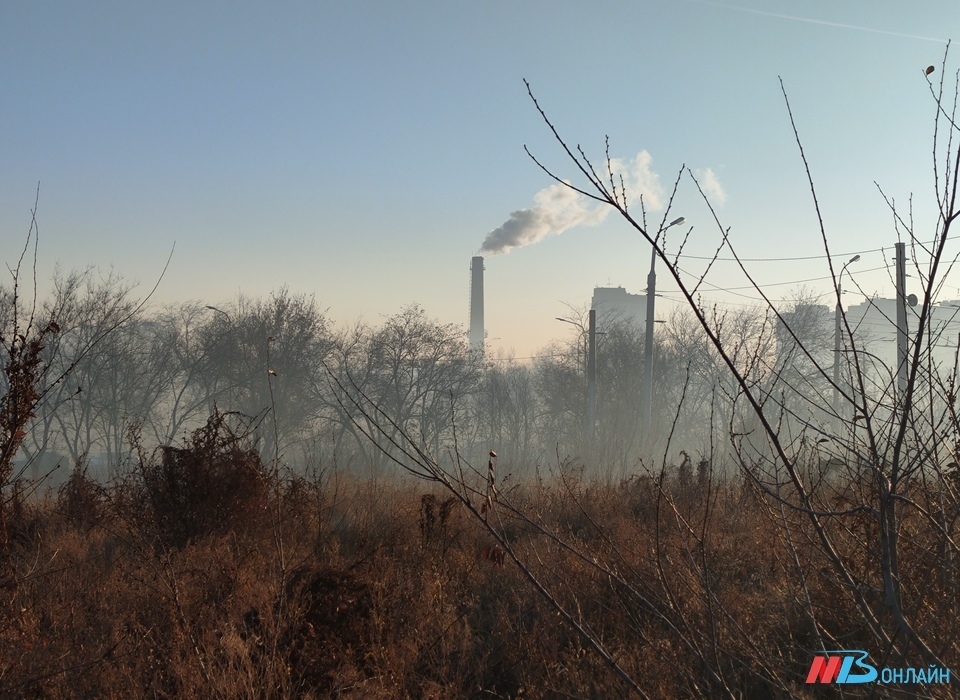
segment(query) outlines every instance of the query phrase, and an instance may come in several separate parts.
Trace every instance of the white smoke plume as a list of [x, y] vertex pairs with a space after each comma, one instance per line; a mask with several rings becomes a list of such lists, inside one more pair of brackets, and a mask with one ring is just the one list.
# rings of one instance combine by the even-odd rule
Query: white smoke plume
[[[594, 226], [602, 222], [610, 211], [609, 207], [593, 202], [562, 184], [557, 183], [538, 192], [534, 197], [534, 204], [532, 208], [514, 211], [506, 222], [488, 234], [481, 248], [482, 253], [491, 254], [508, 253], [511, 249], [535, 243], [550, 235], [558, 235], [575, 226]], [[654, 211], [663, 208], [663, 191], [657, 174], [650, 169], [652, 158], [648, 152], [641, 151], [628, 163], [616, 158], [610, 159], [617, 185], [620, 186], [619, 173], [623, 176], [629, 203], [638, 205], [641, 193], [648, 210]]]
[[665, 193], [660, 181], [660, 175], [651, 169], [652, 157], [648, 151], [644, 150], [637, 153], [632, 160], [626, 163], [619, 158], [611, 158], [610, 164], [614, 174], [614, 181], [619, 190], [621, 175], [625, 187], [628, 207], [639, 207], [640, 198], [642, 194], [644, 206], [648, 212], [656, 212], [663, 209]]
[[557, 235], [577, 225], [596, 225], [603, 221], [610, 209], [597, 205], [592, 207], [586, 198], [562, 184], [557, 183], [542, 190], [535, 195], [533, 208], [514, 211], [506, 222], [488, 234], [481, 248], [481, 252], [491, 254], [507, 253], [513, 248], [535, 243], [552, 234]]
[[712, 202], [721, 206], [725, 204], [727, 197], [726, 193], [717, 176], [710, 167], [705, 169], [697, 169], [695, 173], [697, 179], [703, 191]]

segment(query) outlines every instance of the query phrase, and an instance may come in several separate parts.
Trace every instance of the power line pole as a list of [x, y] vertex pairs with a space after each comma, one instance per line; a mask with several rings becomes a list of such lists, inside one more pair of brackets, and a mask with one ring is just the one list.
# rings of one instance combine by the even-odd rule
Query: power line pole
[[905, 282], [906, 278], [905, 265], [905, 243], [899, 241], [896, 245], [896, 311], [897, 333], [897, 371], [899, 396], [901, 400], [907, 388], [907, 324]]
[[[643, 383], [641, 389], [641, 406], [642, 438], [647, 445], [651, 445], [650, 433], [652, 406], [652, 376], [655, 312], [656, 275], [655, 268], [657, 253], [656, 243], [654, 244], [651, 254], [651, 264], [647, 282], [647, 315], [645, 329], [644, 366]], [[685, 217], [679, 217], [661, 229], [657, 236], [658, 239], [662, 233], [665, 237], [667, 229], [685, 222]]]
[[587, 373], [588, 389], [588, 444], [592, 446], [595, 437], [596, 423], [597, 384], [596, 369], [596, 311], [592, 308], [589, 312], [589, 328], [588, 332], [589, 344]]
[[840, 370], [841, 348], [842, 318], [842, 309], [839, 299], [835, 309], [835, 330], [833, 380], [834, 387], [833, 394], [833, 405], [834, 413], [838, 416], [840, 415], [839, 396]]
[[655, 310], [656, 275], [655, 270], [656, 250], [654, 246], [652, 253], [650, 270], [647, 281], [647, 294], [646, 325], [644, 352], [644, 370], [641, 397], [641, 407], [642, 439], [646, 444], [650, 444], [650, 433], [652, 405], [652, 376]]

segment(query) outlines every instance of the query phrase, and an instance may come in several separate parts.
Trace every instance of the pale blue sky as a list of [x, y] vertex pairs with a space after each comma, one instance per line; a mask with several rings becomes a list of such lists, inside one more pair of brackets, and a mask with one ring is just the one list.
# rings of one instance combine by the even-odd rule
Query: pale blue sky
[[[562, 175], [573, 175], [525, 94], [525, 77], [563, 134], [600, 161], [606, 133], [614, 155], [627, 161], [644, 149], [666, 187], [682, 164], [714, 172], [726, 196], [718, 211], [741, 253], [763, 258], [822, 254], [815, 218], [777, 77], [785, 82], [821, 197], [827, 227], [837, 252], [874, 250], [895, 243], [895, 233], [874, 181], [904, 204], [912, 191], [920, 237], [931, 223], [933, 107], [921, 69], [942, 60], [946, 39], [960, 37], [960, 13], [952, 0], [908, 4], [891, 0], [567, 2], [291, 2], [273, 4], [233, 2], [33, 2], [0, 4], [0, 225], [5, 263], [18, 254], [39, 180], [40, 274], [45, 279], [58, 260], [63, 266], [108, 265], [149, 289], [175, 240], [177, 250], [156, 299], [223, 303], [239, 292], [260, 296], [283, 285], [312, 294], [339, 322], [373, 321], [415, 301], [443, 321], [467, 323], [469, 262], [488, 235], [551, 183], [523, 152], [524, 143]], [[643, 292], [650, 247], [618, 220], [610, 216], [599, 226], [581, 226], [487, 260], [487, 328], [494, 343], [524, 356], [571, 329], [552, 319], [565, 313], [564, 303], [587, 304], [594, 285], [610, 283]], [[694, 228], [688, 252], [707, 255], [715, 246], [718, 231], [688, 183], [674, 207]], [[754, 264], [758, 280], [767, 284], [826, 276], [823, 260]], [[893, 294], [878, 252], [857, 263], [858, 279], [870, 292]], [[721, 288], [744, 284], [727, 262], [710, 278]], [[705, 298], [726, 303], [751, 303], [730, 293], [706, 292]], [[660, 288], [670, 298], [673, 287], [661, 269]], [[770, 288], [775, 296], [787, 296], [792, 285]], [[806, 285], [825, 292], [824, 281]]]

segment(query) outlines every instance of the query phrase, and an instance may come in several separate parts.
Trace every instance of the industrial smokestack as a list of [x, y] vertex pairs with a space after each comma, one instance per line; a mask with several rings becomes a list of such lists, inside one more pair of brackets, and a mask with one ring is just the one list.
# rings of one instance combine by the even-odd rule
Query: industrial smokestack
[[480, 256], [474, 256], [471, 263], [471, 286], [470, 309], [469, 343], [472, 351], [482, 353], [484, 348], [485, 335], [484, 322], [484, 291], [483, 284], [484, 258]]

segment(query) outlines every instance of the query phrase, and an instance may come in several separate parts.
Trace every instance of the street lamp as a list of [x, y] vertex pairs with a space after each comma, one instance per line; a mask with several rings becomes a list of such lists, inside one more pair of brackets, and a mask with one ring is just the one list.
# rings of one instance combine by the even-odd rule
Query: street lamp
[[[571, 319], [560, 317], [555, 317], [556, 320], [572, 325], [580, 331], [581, 344], [583, 352], [583, 362], [584, 370], [586, 373], [587, 362], [588, 364], [587, 351], [587, 335], [588, 331], [584, 327], [581, 322], [575, 321]], [[578, 348], [578, 365], [580, 356], [581, 348]]]
[[839, 417], [839, 393], [840, 371], [842, 307], [841, 306], [842, 284], [842, 277], [848, 266], [860, 260], [859, 254], [852, 257], [842, 268], [837, 280], [837, 302], [835, 310], [835, 337], [834, 356], [833, 379], [834, 388], [833, 395], [833, 405], [835, 414]]
[[[653, 346], [655, 315], [655, 299], [656, 283], [655, 264], [658, 250], [654, 244], [651, 255], [651, 264], [647, 282], [647, 311], [644, 356], [644, 369], [641, 399], [641, 418], [643, 430], [643, 439], [649, 443], [648, 437], [651, 423]], [[668, 228], [685, 223], [685, 217], [678, 217], [659, 232], [664, 234]]]
[[231, 319], [230, 315], [225, 311], [214, 306], [210, 305], [206, 305], [205, 308], [212, 311], [217, 312], [225, 316], [229, 320]]

